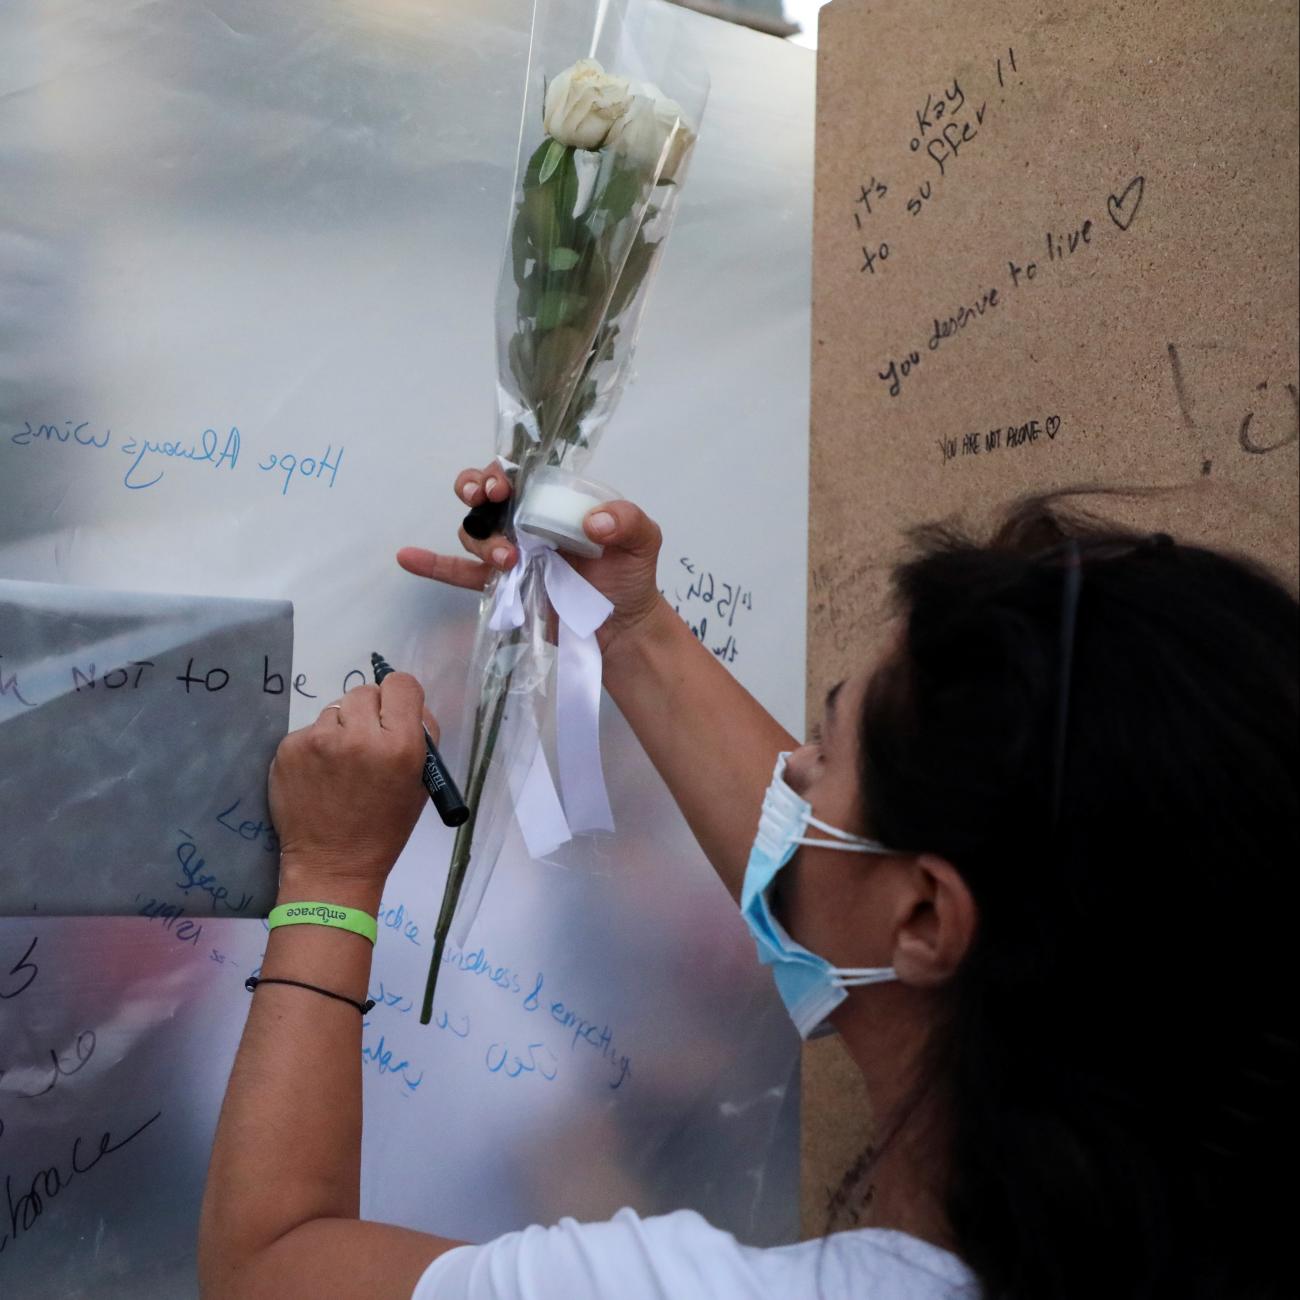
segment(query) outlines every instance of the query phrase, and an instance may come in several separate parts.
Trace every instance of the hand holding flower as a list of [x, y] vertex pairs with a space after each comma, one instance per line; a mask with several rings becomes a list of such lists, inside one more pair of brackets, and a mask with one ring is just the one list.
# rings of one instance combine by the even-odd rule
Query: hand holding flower
[[[617, 643], [640, 630], [663, 603], [658, 587], [657, 564], [662, 538], [660, 527], [633, 502], [623, 500], [610, 502], [589, 513], [583, 525], [588, 536], [605, 548], [601, 558], [567, 557], [571, 566], [614, 605], [614, 611], [596, 633], [603, 654], [608, 655]], [[481, 590], [496, 573], [512, 568], [518, 559], [518, 548], [499, 532], [482, 541], [473, 539], [461, 528], [460, 542], [476, 560], [438, 554], [422, 548], [406, 547], [397, 553], [398, 563], [409, 572], [454, 586]], [[455, 480], [455, 494], [468, 505], [509, 500], [511, 491], [508, 479], [494, 462], [483, 469], [465, 469]]]

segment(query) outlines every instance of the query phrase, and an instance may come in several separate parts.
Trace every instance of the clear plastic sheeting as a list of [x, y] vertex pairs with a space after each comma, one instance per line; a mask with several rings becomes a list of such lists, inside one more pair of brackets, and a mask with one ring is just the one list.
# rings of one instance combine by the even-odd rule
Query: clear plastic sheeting
[[[611, 608], [540, 534], [518, 533], [514, 510], [535, 503], [534, 476], [585, 467], [631, 376], [636, 335], [675, 216], [707, 97], [708, 77], [698, 49], [685, 37], [690, 23], [679, 8], [646, 0], [535, 0], [510, 226], [496, 300], [498, 379], [497, 460], [511, 472], [515, 495], [503, 528], [520, 546], [516, 569], [486, 587], [472, 663], [466, 730], [471, 738], [465, 781], [472, 813], [454, 842], [442, 917], [454, 942], [464, 943], [492, 874], [508, 820], [515, 818], [531, 854], [539, 858], [583, 832], [614, 830], [598, 748], [600, 657], [595, 631]], [[625, 101], [616, 122], [592, 134], [585, 148], [551, 134], [575, 85], [587, 77], [608, 78], [607, 92]], [[420, 1018], [426, 1023], [437, 974], [430, 972]], [[594, 59], [574, 61], [574, 52], [589, 49]], [[553, 732], [552, 755], [541, 734]]]
[[[452, 550], [461, 512], [448, 490], [456, 469], [479, 459], [495, 424], [493, 304], [509, 209], [531, 15], [528, 4], [273, 0], [105, 5], [89, 0], [19, 0], [0, 9], [0, 577], [96, 589], [293, 601], [296, 644], [286, 683], [295, 727], [364, 678], [372, 649], [424, 680], [453, 766], [464, 766], [463, 700], [477, 601], [399, 572], [390, 554], [406, 542]], [[427, 811], [385, 896], [361, 1062], [366, 1088], [363, 1213], [471, 1241], [535, 1221], [691, 1206], [750, 1243], [786, 1241], [796, 1234], [797, 1041], [734, 909], [616, 710], [606, 700], [600, 740], [618, 832], [531, 862], [512, 826], [473, 931], [447, 956], [433, 1025], [415, 1024], [452, 835]], [[638, 344], [637, 373], [601, 452], [600, 475], [644, 504], [665, 528], [661, 586], [700, 637], [793, 732], [802, 729], [812, 57], [770, 39], [687, 13], [684, 30], [713, 75], [708, 117]], [[0, 920], [0, 1293], [34, 1297], [193, 1296], [196, 1221], [212, 1132], [267, 932], [170, 883], [133, 918]], [[226, 829], [215, 821], [190, 829], [217, 870]]]
[[[0, 916], [136, 916], [147, 898], [187, 902], [219, 915], [253, 918], [267, 915], [276, 895], [279, 845], [268, 816], [266, 771], [287, 726], [292, 645], [292, 606], [287, 602], [157, 595], [0, 579], [0, 824], [6, 831], [0, 858]], [[216, 848], [221, 870], [209, 866], [201, 842]]]

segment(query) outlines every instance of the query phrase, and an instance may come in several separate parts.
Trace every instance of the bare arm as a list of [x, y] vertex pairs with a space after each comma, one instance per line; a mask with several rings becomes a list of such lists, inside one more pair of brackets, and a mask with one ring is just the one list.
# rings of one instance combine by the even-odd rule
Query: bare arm
[[733, 896], [739, 898], [748, 854], [777, 752], [795, 748], [799, 743], [744, 689], [661, 597], [657, 607], [630, 636], [620, 637], [604, 656], [604, 683], [668, 787], [709, 860]]
[[[354, 1007], [293, 986], [268, 984], [255, 992], [219, 1119], [200, 1219], [198, 1262], [202, 1294], [210, 1300], [247, 1300], [349, 1295], [406, 1300], [429, 1261], [458, 1242], [359, 1218], [362, 1100], [361, 1067], [362, 1017]], [[349, 692], [342, 713], [328, 708], [315, 725], [289, 736], [281, 747], [272, 774], [272, 807], [283, 845], [278, 902], [319, 901], [377, 913], [385, 877], [425, 801], [419, 776], [424, 750], [419, 726], [422, 691], [414, 679], [396, 673], [383, 683], [383, 725], [374, 686]], [[359, 1002], [366, 1001], [373, 953], [368, 939], [313, 924], [272, 930], [260, 976], [313, 984]]]

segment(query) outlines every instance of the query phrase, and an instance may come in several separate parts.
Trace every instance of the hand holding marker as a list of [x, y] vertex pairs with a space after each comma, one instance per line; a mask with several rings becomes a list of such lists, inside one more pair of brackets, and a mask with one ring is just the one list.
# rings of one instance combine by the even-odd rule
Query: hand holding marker
[[[422, 775], [422, 780], [444, 824], [448, 826], [459, 826], [468, 819], [469, 811], [426, 727], [424, 731], [427, 752]], [[372, 653], [371, 659], [375, 682], [379, 684], [394, 670], [379, 653]]]

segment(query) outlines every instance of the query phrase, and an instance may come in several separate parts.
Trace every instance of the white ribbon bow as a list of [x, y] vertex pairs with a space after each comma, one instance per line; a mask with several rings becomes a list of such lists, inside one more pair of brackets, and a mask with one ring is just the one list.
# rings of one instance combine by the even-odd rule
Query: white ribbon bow
[[526, 779], [514, 792], [516, 815], [529, 852], [537, 858], [571, 838], [574, 831], [614, 830], [600, 759], [599, 728], [602, 663], [596, 632], [614, 610], [611, 602], [576, 572], [551, 544], [525, 533], [518, 534], [519, 562], [499, 581], [489, 622], [491, 630], [501, 632], [521, 626], [525, 618], [521, 586], [531, 566], [540, 566], [548, 598], [559, 619], [556, 718], [556, 744], [563, 803], [561, 808], [540, 741]]

